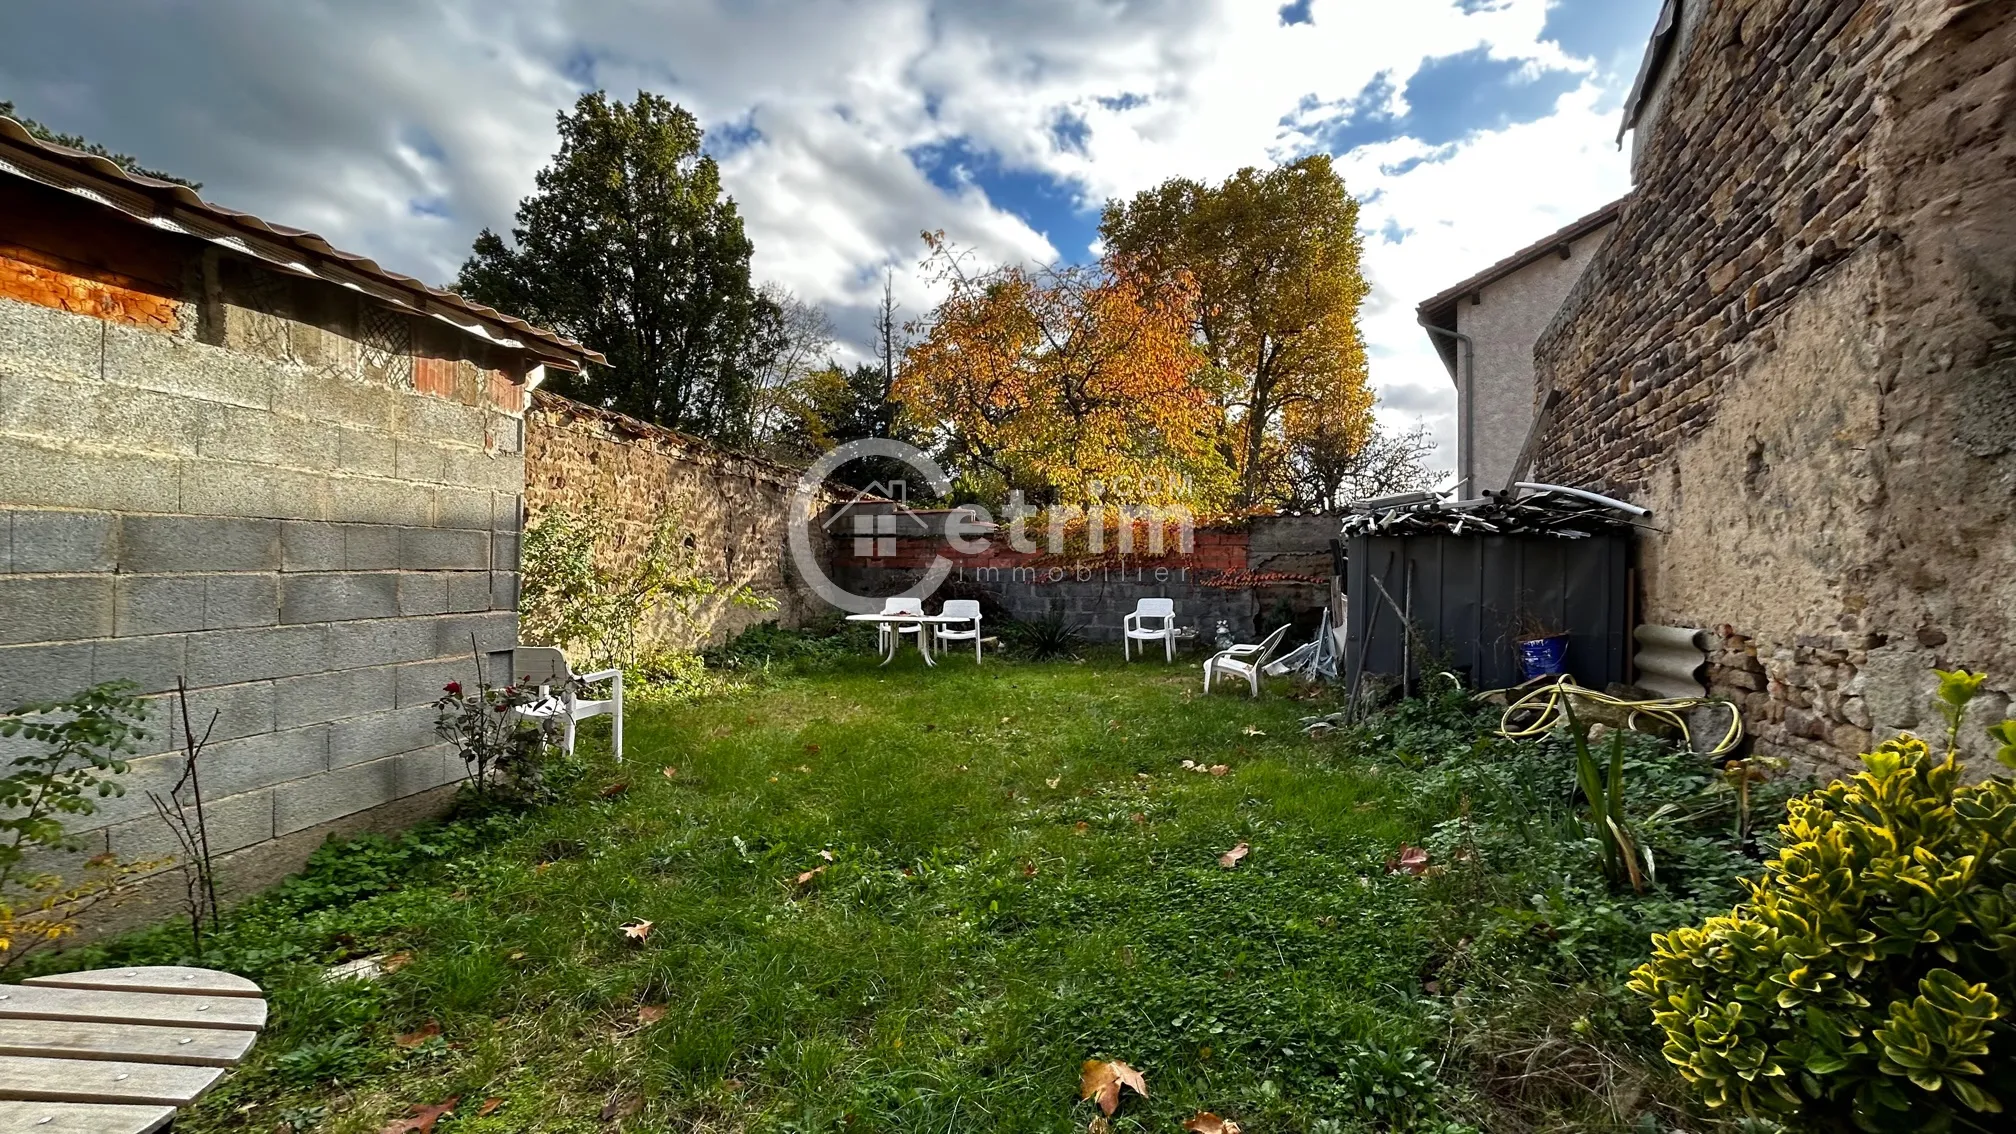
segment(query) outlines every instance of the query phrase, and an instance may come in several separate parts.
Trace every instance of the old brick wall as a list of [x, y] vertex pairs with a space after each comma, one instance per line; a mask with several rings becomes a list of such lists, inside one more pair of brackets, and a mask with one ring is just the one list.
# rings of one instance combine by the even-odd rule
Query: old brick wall
[[[1272, 629], [1283, 614], [1298, 624], [1312, 626], [1329, 600], [1330, 542], [1339, 530], [1336, 517], [1302, 517], [1258, 517], [1235, 526], [1197, 529], [1189, 551], [1178, 548], [1175, 531], [1169, 530], [1163, 554], [1076, 553], [1016, 552], [998, 535], [982, 553], [960, 555], [935, 538], [898, 538], [895, 554], [859, 555], [852, 539], [839, 539], [833, 551], [836, 574], [842, 583], [861, 595], [891, 595], [909, 588], [939, 554], [955, 562], [953, 573], [926, 605], [929, 610], [945, 598], [976, 598], [997, 614], [1023, 622], [1058, 615], [1079, 626], [1089, 640], [1118, 642], [1123, 619], [1142, 597], [1174, 598], [1180, 627], [1193, 627], [1207, 643], [1220, 619], [1240, 641], [1254, 641], [1261, 628]], [[1030, 537], [1042, 544], [1040, 531]]]
[[[98, 681], [129, 680], [156, 696], [185, 678], [195, 721], [217, 719], [203, 774], [213, 848], [230, 853], [225, 879], [239, 893], [296, 867], [329, 831], [409, 821], [464, 769], [434, 735], [431, 703], [446, 680], [472, 676], [471, 634], [486, 654], [515, 644], [515, 570], [522, 478], [521, 363], [433, 320], [406, 315], [320, 281], [278, 274], [192, 240], [153, 231], [70, 196], [5, 178], [0, 201], [0, 705], [68, 695]], [[72, 821], [92, 850], [153, 857], [171, 846], [146, 794], [169, 787], [182, 769], [165, 699], [155, 698], [149, 750], [123, 779], [127, 793]], [[449, 373], [452, 389], [415, 390], [414, 370]]]
[[[527, 417], [526, 498], [528, 524], [550, 509], [602, 513], [612, 524], [619, 561], [635, 562], [647, 546], [660, 516], [670, 515], [690, 540], [700, 567], [728, 586], [722, 594], [704, 600], [690, 619], [682, 622], [664, 610], [647, 629], [646, 648], [682, 649], [720, 641], [758, 622], [773, 620], [795, 627], [829, 609], [800, 585], [789, 562], [786, 527], [801, 470], [759, 457], [731, 452], [692, 436], [539, 392]], [[727, 591], [741, 586], [776, 602], [777, 610], [766, 611], [728, 602]]]
[[1983, 714], [2002, 710], [2016, 681], [2016, 340], [2016, 5], [1955, 0], [1870, 0], [1864, 3], [1706, 2], [1638, 149], [1638, 186], [1606, 248], [1535, 351], [1538, 374], [1566, 394], [1539, 459], [1541, 478], [1623, 494], [1653, 508], [1658, 529], [1641, 546], [1645, 621], [1714, 627], [1723, 637], [1710, 672], [1715, 690], [1745, 704], [1759, 748], [1809, 764], [1842, 768], [1877, 735], [1923, 724], [1932, 666], [1986, 668], [1993, 675]]

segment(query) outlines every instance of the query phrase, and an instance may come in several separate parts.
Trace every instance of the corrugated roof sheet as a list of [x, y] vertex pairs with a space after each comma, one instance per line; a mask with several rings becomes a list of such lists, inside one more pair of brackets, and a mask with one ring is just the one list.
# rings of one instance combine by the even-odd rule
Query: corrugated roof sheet
[[468, 334], [511, 349], [524, 350], [563, 368], [578, 369], [584, 360], [606, 364], [606, 357], [568, 338], [383, 267], [367, 257], [338, 250], [317, 234], [273, 223], [208, 202], [186, 186], [133, 174], [108, 159], [39, 140], [12, 118], [0, 117], [0, 170], [89, 199], [156, 228], [205, 240], [287, 271], [322, 279], [391, 305], [436, 318]]

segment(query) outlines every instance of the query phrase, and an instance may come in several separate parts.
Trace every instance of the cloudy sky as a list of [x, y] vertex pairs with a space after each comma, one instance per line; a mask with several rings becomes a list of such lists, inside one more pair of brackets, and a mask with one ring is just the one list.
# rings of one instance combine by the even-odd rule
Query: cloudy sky
[[1050, 0], [124, 0], [68, 0], [12, 10], [0, 49], [0, 94], [23, 113], [204, 183], [206, 198], [303, 228], [426, 280], [450, 280], [479, 228], [504, 228], [555, 144], [554, 114], [587, 89], [660, 91], [700, 116], [756, 244], [756, 274], [826, 307], [844, 333], [862, 340], [885, 267], [897, 271], [899, 299], [915, 314], [931, 301], [914, 274], [922, 230], [937, 229], [995, 259], [1086, 259], [1101, 203], [1178, 175], [1208, 179], [1324, 149], [1332, 153], [1362, 207], [1373, 296], [1363, 314], [1384, 419], [1397, 426], [1427, 420], [1450, 445], [1453, 388], [1412, 316], [1417, 301], [1626, 191], [1626, 162], [1614, 144], [1619, 112], [1659, 0]]

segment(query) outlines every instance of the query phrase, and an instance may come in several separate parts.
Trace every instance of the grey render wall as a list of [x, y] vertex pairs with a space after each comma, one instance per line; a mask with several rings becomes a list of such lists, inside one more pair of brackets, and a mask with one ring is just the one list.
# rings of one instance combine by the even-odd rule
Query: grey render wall
[[1480, 303], [1466, 297], [1457, 303], [1457, 330], [1473, 339], [1476, 351], [1474, 407], [1463, 405], [1462, 370], [1457, 371], [1459, 428], [1466, 423], [1470, 426], [1474, 482], [1467, 492], [1504, 488], [1532, 424], [1537, 407], [1533, 347], [1615, 226], [1607, 226], [1570, 244], [1568, 259], [1550, 251], [1502, 279], [1481, 288]]
[[[522, 422], [503, 408], [420, 393], [366, 373], [359, 344], [323, 325], [241, 306], [228, 292], [171, 334], [0, 297], [0, 705], [70, 694], [90, 684], [123, 678], [156, 695], [186, 677], [197, 732], [216, 714], [204, 775], [213, 850], [235, 851], [289, 838], [449, 784], [464, 774], [460, 761], [433, 736], [431, 703], [447, 680], [472, 678], [471, 636], [484, 653], [512, 648], [522, 473]], [[88, 833], [91, 850], [149, 858], [173, 849], [145, 794], [170, 787], [182, 765], [166, 699], [155, 700], [149, 750], [123, 779], [127, 791], [71, 825]], [[295, 838], [288, 870], [312, 847]]]

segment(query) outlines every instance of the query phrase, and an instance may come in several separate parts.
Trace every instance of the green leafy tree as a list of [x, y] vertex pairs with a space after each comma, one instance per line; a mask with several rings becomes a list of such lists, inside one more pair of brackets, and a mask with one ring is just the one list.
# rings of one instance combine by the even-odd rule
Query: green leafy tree
[[57, 131], [37, 121], [18, 114], [12, 101], [0, 101], [0, 117], [11, 117], [39, 140], [81, 151], [107, 159], [136, 175], [183, 185], [193, 190], [199, 190], [202, 184], [141, 165], [138, 160], [130, 155], [113, 151], [81, 136]]
[[605, 354], [611, 365], [555, 381], [555, 390], [648, 420], [732, 443], [748, 443], [759, 376], [786, 335], [784, 310], [750, 284], [751, 246], [734, 200], [724, 195], [717, 163], [701, 151], [704, 133], [693, 115], [659, 96], [641, 91], [630, 105], [597, 92], [580, 97], [572, 112], [559, 114], [560, 150], [518, 209], [510, 243], [486, 228], [478, 237], [455, 287], [470, 298], [566, 334]]
[[1366, 383], [1366, 352], [1358, 324], [1358, 308], [1370, 291], [1361, 269], [1362, 241], [1357, 230], [1358, 207], [1326, 155], [1313, 155], [1264, 172], [1247, 167], [1217, 186], [1174, 178], [1125, 202], [1109, 201], [1100, 225], [1108, 256], [1126, 272], [1180, 286], [1192, 299], [1194, 333], [1218, 373], [1227, 424], [1224, 445], [1240, 479], [1234, 507], [1248, 509], [1285, 502], [1294, 495], [1288, 457], [1300, 435], [1320, 427], [1351, 433], [1346, 449], [1371, 434], [1373, 398]]

